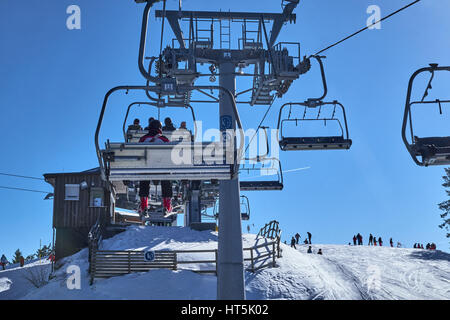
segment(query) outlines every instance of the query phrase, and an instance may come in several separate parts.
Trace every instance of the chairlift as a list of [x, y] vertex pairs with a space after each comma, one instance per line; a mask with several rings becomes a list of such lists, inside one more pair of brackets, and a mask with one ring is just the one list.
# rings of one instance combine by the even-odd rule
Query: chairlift
[[[283, 190], [283, 178], [280, 159], [268, 156], [269, 152], [269, 141], [267, 131], [267, 127], [261, 126], [265, 136], [266, 144], [266, 150], [263, 154], [259, 154], [255, 157], [251, 158], [244, 158], [244, 160], [252, 162], [250, 166], [244, 163], [239, 170], [240, 173], [247, 172], [248, 174], [253, 173], [258, 174], [262, 177], [276, 175], [277, 179], [273, 180], [262, 180], [240, 181], [240, 189], [244, 191], [252, 191], [275, 190]], [[276, 174], [272, 173], [276, 171]]]
[[[241, 195], [240, 198], [241, 198], [240, 203], [241, 219], [244, 220], [249, 220], [250, 216], [250, 207], [249, 200], [245, 195]], [[209, 217], [217, 219], [219, 218], [219, 201], [218, 199], [215, 203], [212, 216], [207, 216]]]
[[250, 219], [250, 207], [249, 200], [246, 196], [242, 195], [241, 196], [240, 206], [241, 214], [241, 219], [246, 221]]
[[[324, 69], [321, 56], [311, 56], [318, 61], [321, 72], [323, 87], [323, 93], [321, 97], [317, 98], [311, 98], [304, 102], [291, 102], [283, 104], [280, 109], [279, 113], [277, 129], [279, 133], [279, 143], [281, 151], [306, 150], [319, 150], [342, 149], [348, 149], [352, 146], [352, 141], [349, 137], [345, 109], [343, 105], [336, 100], [329, 102], [322, 101], [326, 97], [327, 91], [327, 87]], [[285, 136], [283, 129], [288, 123], [295, 123], [296, 127], [307, 122], [322, 122], [325, 126], [331, 122], [337, 123], [340, 130], [340, 135], [326, 136]], [[299, 118], [291, 118], [292, 107], [304, 107], [303, 117]], [[333, 106], [332, 117], [321, 117], [321, 112], [328, 106]], [[316, 117], [307, 116], [307, 110], [316, 109], [318, 110]], [[283, 109], [289, 105], [289, 114], [287, 118], [283, 118]], [[339, 120], [338, 115], [341, 115]], [[342, 112], [337, 112], [339, 110]]]
[[[443, 114], [442, 107], [444, 105], [450, 103], [450, 100], [424, 100], [428, 95], [428, 91], [432, 88], [431, 84], [437, 71], [450, 71], [450, 66], [438, 66], [438, 64], [430, 64], [430, 66], [419, 69], [412, 75], [409, 81], [402, 128], [402, 138], [404, 143], [414, 162], [419, 166], [442, 165], [450, 165], [450, 136], [430, 137], [419, 137], [414, 134], [412, 119], [412, 114], [411, 110], [412, 106], [421, 105], [434, 105], [438, 107], [440, 114]], [[419, 74], [429, 72], [431, 76], [426, 88], [423, 96], [420, 101], [411, 101], [411, 97], [414, 80]], [[406, 134], [408, 124], [409, 122], [410, 140], [407, 139]], [[422, 158], [420, 161], [418, 157]]]
[[129, 142], [111, 142], [107, 140], [104, 149], [100, 149], [99, 136], [104, 114], [111, 94], [117, 91], [124, 90], [128, 91], [133, 90], [151, 91], [163, 95], [165, 88], [162, 84], [157, 86], [121, 86], [111, 89], [105, 96], [95, 135], [95, 143], [98, 159], [103, 177], [109, 181], [174, 180], [228, 180], [233, 178], [237, 173], [238, 164], [243, 147], [244, 136], [242, 126], [236, 106], [234, 97], [230, 91], [224, 88], [215, 86], [175, 86], [172, 90], [185, 92], [200, 89], [220, 90], [229, 96], [235, 116], [239, 133], [241, 137], [240, 144], [234, 154], [234, 162], [230, 163], [225, 150], [232, 141], [220, 142], [173, 141], [165, 144], [153, 144]]
[[[265, 175], [269, 176], [273, 175], [277, 177], [276, 179], [266, 180], [260, 180], [240, 181], [240, 190], [245, 191], [282, 191], [284, 186], [283, 181], [283, 175], [280, 160], [272, 157], [270, 158], [265, 157], [263, 161], [260, 161], [250, 166], [242, 166], [240, 169], [240, 173], [244, 172], [251, 173], [259, 173], [263, 178]], [[267, 167], [266, 165], [268, 160], [269, 164]]]

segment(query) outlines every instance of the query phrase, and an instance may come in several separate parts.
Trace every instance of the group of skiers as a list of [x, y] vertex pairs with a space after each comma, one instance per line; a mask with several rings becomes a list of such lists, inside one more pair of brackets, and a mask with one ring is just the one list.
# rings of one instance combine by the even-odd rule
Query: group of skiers
[[[436, 250], [436, 244], [434, 243], [427, 243], [426, 247], [425, 248], [427, 250]], [[417, 243], [415, 243], [413, 247], [413, 248], [418, 249], [424, 249], [424, 247], [423, 244]]]
[[[292, 248], [297, 249], [296, 246], [297, 244], [298, 246], [301, 237], [299, 233], [297, 233], [291, 238], [291, 242], [290, 244]], [[303, 243], [306, 244], [311, 244], [311, 242], [312, 234], [309, 232], [307, 232], [307, 239], [306, 237]], [[312, 248], [312, 246], [308, 246], [307, 254], [308, 253], [313, 253]], [[322, 249], [319, 249], [317, 253], [317, 254], [322, 255]], [[283, 243], [287, 244], [286, 241]]]
[[[383, 245], [383, 241], [381, 237], [376, 237], [371, 234], [369, 236], [369, 240], [368, 245], [378, 246], [382, 246]], [[353, 245], [363, 245], [363, 238], [361, 234], [359, 232], [358, 234], [353, 236]], [[391, 238], [390, 237], [389, 243], [392, 248], [394, 245], [393, 239]]]
[[[2, 270], [5, 270], [7, 264], [8, 266], [9, 262], [4, 254], [3, 254], [0, 259], [0, 265], [2, 266]], [[23, 256], [20, 256], [19, 261], [20, 267], [23, 267], [25, 263], [25, 258], [24, 260]]]
[[[151, 127], [151, 123], [155, 120], [157, 120], [153, 117], [148, 118], [148, 126], [143, 129], [142, 128], [140, 124], [140, 120], [138, 118], [134, 119], [133, 124], [128, 126], [128, 130], [149, 130]], [[164, 121], [165, 126], [162, 126], [162, 131], [173, 131], [177, 130], [174, 125], [170, 117], [166, 117]], [[188, 130], [187, 128], [186, 121], [182, 121], [180, 124], [179, 130]]]
[[[296, 233], [291, 239], [291, 247], [295, 248], [296, 250], [296, 244], [299, 244], [299, 241], [301, 237], [299, 233]], [[305, 238], [304, 243], [305, 244], [311, 244], [311, 242], [312, 234], [309, 232], [307, 232], [307, 238]]]

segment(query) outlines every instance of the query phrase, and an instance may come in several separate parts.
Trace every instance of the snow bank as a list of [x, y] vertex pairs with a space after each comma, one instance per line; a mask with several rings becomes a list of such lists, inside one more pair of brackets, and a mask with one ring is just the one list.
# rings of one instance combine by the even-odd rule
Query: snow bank
[[[450, 255], [439, 251], [433, 252], [423, 250], [382, 247], [327, 245], [311, 245], [315, 253], [320, 247], [324, 255], [307, 254], [307, 245], [301, 245], [294, 249], [282, 243], [283, 257], [277, 260], [278, 267], [264, 269], [255, 273], [245, 272], [247, 299], [263, 300], [270, 299], [450, 299]], [[84, 249], [78, 253], [61, 261], [59, 267], [48, 284], [38, 290], [21, 278], [18, 270], [12, 269], [0, 272], [0, 299], [153, 299], [157, 300], [198, 299], [216, 299], [216, 276], [195, 273], [186, 269], [193, 268], [189, 265], [182, 265], [183, 270], [154, 270], [106, 279], [96, 279], [94, 285], [89, 286], [88, 261], [88, 250]], [[182, 227], [149, 227], [133, 226], [111, 239], [104, 240], [101, 249], [110, 250], [177, 250], [216, 249], [218, 237], [217, 232], [205, 231], [196, 231]], [[67, 268], [74, 265], [80, 267], [81, 277], [81, 289], [69, 290], [67, 284], [68, 277]], [[264, 241], [251, 234], [243, 234], [244, 248]], [[188, 260], [198, 260], [200, 256], [192, 254], [183, 254], [179, 259]], [[39, 267], [31, 264], [25, 267]]]

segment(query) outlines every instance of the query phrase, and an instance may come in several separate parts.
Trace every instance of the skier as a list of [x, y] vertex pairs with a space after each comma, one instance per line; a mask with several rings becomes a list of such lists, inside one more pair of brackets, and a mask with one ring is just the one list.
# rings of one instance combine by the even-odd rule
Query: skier
[[133, 124], [128, 126], [128, 127], [127, 131], [132, 130], [142, 130], [142, 127], [140, 125], [140, 121], [137, 117], [135, 120], [134, 118]]
[[426, 248], [428, 250], [430, 250], [430, 243], [427, 243]]
[[390, 238], [390, 246], [393, 247], [393, 240], [394, 239]]
[[[147, 134], [140, 138], [139, 143], [168, 143], [169, 141], [166, 137], [162, 135], [161, 124], [158, 120], [151, 121], [150, 127]], [[170, 181], [161, 181], [162, 194], [163, 200], [163, 204], [166, 214], [172, 212], [171, 198], [172, 196], [172, 186]], [[148, 201], [150, 189], [150, 181], [140, 181], [139, 194], [141, 200], [140, 209], [140, 213], [145, 213], [148, 207]]]
[[357, 239], [355, 235], [353, 237], [353, 243], [356, 247], [356, 243]]
[[413, 247], [413, 248], [417, 248], [417, 243], [415, 243]]
[[312, 236], [310, 232], [307, 232], [309, 244], [311, 244], [311, 238]]
[[295, 237], [296, 239], [296, 244], [299, 244], [299, 240], [301, 236], [300, 235], [299, 233], [296, 233]]
[[322, 249], [319, 249], [317, 254], [322, 255]]
[[308, 244], [308, 239], [305, 239], [304, 242], [304, 244]]
[[165, 126], [163, 127], [162, 128], [163, 131], [174, 131], [177, 129], [174, 126], [170, 117], [166, 117], [168, 118], [165, 118], [164, 122]]
[[307, 251], [307, 253], [312, 253], [312, 248], [310, 245]]
[[373, 236], [374, 235], [370, 234], [369, 239], [369, 244], [368, 242], [369, 247], [371, 245], [373, 245]]
[[359, 245], [363, 245], [363, 238], [361, 234], [359, 234]]
[[148, 126], [143, 129], [145, 130], [149, 130], [150, 128], [150, 126], [151, 122], [155, 120], [155, 118], [154, 117], [150, 117], [148, 120]]
[[25, 263], [23, 256], [20, 256], [19, 263], [20, 263], [20, 267], [23, 267], [24, 265], [24, 261]]
[[296, 244], [295, 246], [296, 242], [296, 241], [294, 237], [292, 237], [291, 240], [291, 248], [292, 246], [295, 250], [296, 248]]
[[374, 244], [374, 246], [377, 246], [377, 241], [376, 237], [373, 238]]
[[6, 266], [6, 265], [8, 262], [8, 261], [5, 255], [3, 254], [0, 259], [0, 264], [2, 265], [2, 269], [5, 270]]
[[382, 245], [383, 241], [382, 243], [382, 239], [383, 238], [379, 237], [378, 242], [379, 242], [379, 246], [383, 246]]

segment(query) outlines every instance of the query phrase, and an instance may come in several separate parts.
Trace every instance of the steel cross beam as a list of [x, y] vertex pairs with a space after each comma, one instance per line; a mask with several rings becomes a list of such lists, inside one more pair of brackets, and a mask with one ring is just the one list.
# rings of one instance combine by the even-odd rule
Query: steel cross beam
[[169, 22], [176, 37], [181, 47], [185, 48], [182, 31], [177, 20], [184, 19], [194, 19], [198, 18], [203, 19], [215, 19], [219, 20], [224, 19], [237, 19], [273, 21], [273, 25], [270, 40], [270, 46], [274, 45], [284, 23], [287, 22], [296, 22], [296, 15], [292, 13], [299, 2], [292, 2], [284, 7], [283, 13], [266, 13], [244, 12], [225, 12], [203, 11], [181, 11], [171, 10], [163, 12], [162, 10], [155, 10], [155, 18], [162, 18], [165, 16]]

